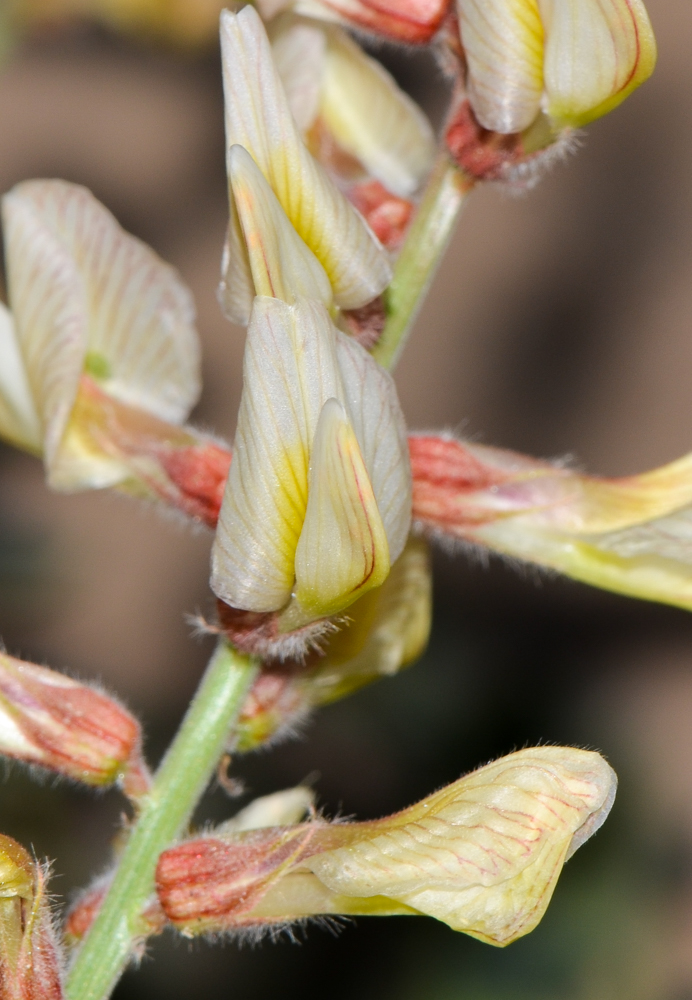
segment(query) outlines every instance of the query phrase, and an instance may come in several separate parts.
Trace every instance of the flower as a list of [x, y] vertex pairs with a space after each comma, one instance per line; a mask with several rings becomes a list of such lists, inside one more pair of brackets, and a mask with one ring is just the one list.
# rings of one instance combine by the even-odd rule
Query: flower
[[456, 0], [462, 51], [452, 56], [451, 63], [456, 63], [457, 91], [446, 133], [447, 145], [460, 166], [477, 179], [526, 179], [531, 163], [549, 162], [541, 151], [563, 152], [569, 132], [611, 111], [652, 74], [656, 59], [656, 43], [646, 10], [640, 0]]
[[52, 925], [46, 893], [47, 869], [35, 862], [24, 848], [10, 837], [0, 834], [0, 995], [6, 1000], [62, 1000], [61, 967], [59, 948]]
[[11, 312], [0, 306], [0, 436], [43, 457], [50, 486], [62, 490], [113, 487], [139, 495], [160, 497], [196, 518], [208, 520], [209, 506], [227, 474], [227, 461], [217, 442], [183, 425], [200, 392], [199, 351], [191, 296], [176, 273], [141, 242], [123, 231], [113, 217], [85, 188], [60, 181], [31, 181], [20, 184], [3, 198], [4, 233]]
[[0, 754], [41, 766], [89, 785], [103, 786], [119, 781], [127, 793], [133, 796], [141, 794], [148, 787], [148, 775], [141, 756], [141, 733], [138, 721], [112, 698], [62, 674], [0, 653]]
[[499, 553], [557, 570], [577, 580], [631, 596], [692, 608], [692, 454], [653, 471], [620, 479], [609, 479], [584, 475], [557, 464], [539, 461], [513, 452], [456, 441], [452, 438], [422, 435], [409, 438], [413, 475], [413, 514], [419, 525], [440, 537], [474, 542]]
[[[291, 304], [276, 298], [256, 297], [248, 332], [244, 364], [244, 384], [232, 461], [212, 553], [212, 591], [234, 610], [262, 614], [280, 612], [273, 620], [280, 635], [343, 611], [369, 590], [382, 584], [404, 547], [411, 523], [411, 481], [404, 425], [393, 382], [364, 349], [334, 327], [323, 303], [302, 298]], [[278, 646], [286, 656], [296, 650]]]
[[[232, 751], [246, 752], [294, 730], [312, 709], [346, 696], [379, 678], [393, 675], [419, 658], [427, 645], [430, 631], [432, 595], [430, 560], [427, 545], [422, 539], [409, 537], [403, 552], [393, 564], [389, 575], [382, 585], [369, 591], [349, 608], [347, 617], [338, 623], [338, 630], [325, 635], [320, 642], [320, 647], [299, 660], [265, 663], [247, 698], [236, 727]], [[223, 628], [224, 617], [222, 605], [220, 616]], [[247, 637], [241, 636], [239, 641], [247, 643]]]
[[[341, 309], [358, 309], [376, 298], [390, 282], [392, 272], [385, 252], [361, 217], [305, 147], [274, 64], [267, 34], [254, 8], [247, 6], [236, 15], [224, 10], [221, 19], [221, 29], [230, 210], [231, 215], [223, 263], [220, 299], [227, 317], [244, 326], [249, 322], [254, 296], [259, 293], [252, 264], [253, 241], [242, 227], [235, 180], [238, 163], [237, 146], [243, 147], [260, 171], [295, 234], [282, 227], [290, 248], [282, 255], [285, 263], [295, 256], [301, 264], [315, 257], [329, 284], [316, 296], [320, 302], [326, 297]], [[300, 295], [301, 287], [298, 283], [292, 291]], [[284, 284], [292, 288], [288, 274]]]
[[384, 246], [391, 250], [399, 248], [414, 209], [413, 197], [431, 168], [437, 143], [427, 118], [378, 61], [368, 57], [342, 28], [286, 13], [269, 24], [274, 61], [287, 94], [289, 105], [308, 147], [364, 217]]
[[219, 830], [167, 850], [159, 859], [156, 880], [159, 901], [168, 920], [187, 935], [252, 926], [270, 926], [321, 914], [373, 915], [414, 914], [432, 916], [481, 940], [503, 946], [532, 931], [544, 915], [564, 862], [604, 823], [615, 797], [616, 775], [599, 754], [567, 747], [537, 747], [517, 752], [479, 769], [398, 814], [372, 822], [331, 824], [319, 819], [301, 825], [239, 832]]

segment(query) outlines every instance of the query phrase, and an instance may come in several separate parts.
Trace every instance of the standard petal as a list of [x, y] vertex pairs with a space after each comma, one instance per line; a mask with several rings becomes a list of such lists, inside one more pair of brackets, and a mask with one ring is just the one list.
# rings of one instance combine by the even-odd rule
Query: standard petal
[[397, 42], [416, 44], [427, 44], [438, 30], [449, 7], [449, 0], [322, 0], [298, 0], [294, 5], [296, 12], [311, 17], [337, 21], [345, 25], [363, 29]]
[[403, 550], [411, 526], [411, 475], [405, 423], [392, 377], [374, 361], [371, 355], [350, 338], [340, 333], [337, 338], [337, 354], [345, 391], [347, 410], [358, 440], [387, 536], [391, 561], [396, 560]]
[[238, 143], [248, 150], [270, 184], [292, 224], [323, 266], [329, 277], [337, 304], [346, 310], [362, 306], [380, 294], [391, 280], [391, 270], [384, 251], [363, 220], [308, 152], [302, 141], [273, 61], [267, 36], [257, 13], [250, 5], [236, 15], [224, 10], [221, 17], [221, 30], [226, 118], [226, 137], [229, 148]]
[[0, 302], [0, 436], [21, 448], [40, 454], [42, 450], [42, 429], [30, 389], [24, 364], [17, 341], [11, 312]]
[[212, 590], [232, 607], [256, 611], [277, 611], [290, 599], [294, 580], [294, 558], [307, 507], [309, 451], [324, 401], [343, 392], [338, 371], [331, 324], [323, 306], [303, 300], [293, 307], [272, 297], [256, 299], [247, 339], [244, 366], [244, 384], [231, 468], [222, 506], [212, 556]]
[[3, 199], [10, 297], [19, 340], [34, 398], [42, 415], [46, 433], [45, 451], [49, 461], [60, 443], [84, 368], [89, 372], [109, 394], [173, 423], [184, 421], [200, 392], [199, 353], [191, 296], [174, 270], [159, 259], [146, 245], [123, 231], [111, 214], [84, 188], [61, 181], [29, 181], [19, 185]]
[[383, 183], [388, 190], [402, 197], [409, 197], [415, 192], [431, 167], [435, 154], [436, 145], [433, 131], [426, 117], [418, 107], [398, 86], [381, 64], [368, 56], [339, 28], [327, 28], [326, 33], [328, 41], [320, 107], [321, 114], [327, 126], [341, 147], [361, 162], [371, 176]]
[[457, 0], [461, 37], [468, 68], [467, 90], [472, 107], [477, 119], [484, 128], [505, 134], [523, 131], [534, 121], [540, 109], [543, 86], [544, 31], [539, 11], [537, 0]]
[[[354, 825], [350, 834], [347, 827], [342, 840], [346, 846], [314, 855], [304, 863], [332, 892], [351, 897], [387, 897], [442, 920], [455, 929], [501, 946], [533, 930], [545, 912], [561, 869], [575, 836], [579, 842], [585, 828], [591, 834], [604, 819], [613, 801], [616, 779], [609, 765], [597, 753], [564, 747], [538, 747], [517, 752], [482, 768], [401, 813], [382, 821]], [[340, 834], [335, 828], [329, 832], [337, 843]]]
[[249, 153], [241, 145], [230, 148], [228, 159], [228, 172], [232, 192], [243, 233], [256, 295], [278, 298], [292, 305], [300, 296], [321, 302], [328, 308], [332, 303], [331, 285], [323, 267], [292, 226], [271, 188]]
[[295, 557], [296, 597], [302, 608], [317, 616], [325, 616], [342, 610], [370, 589], [383, 583], [390, 570], [390, 556], [386, 533], [356, 436], [341, 403], [333, 398], [324, 403], [312, 448], [307, 510]]
[[555, 120], [562, 124], [580, 126], [610, 111], [652, 74], [656, 60], [656, 43], [647, 13], [641, 0], [539, 0], [546, 27], [545, 65], [546, 111]]

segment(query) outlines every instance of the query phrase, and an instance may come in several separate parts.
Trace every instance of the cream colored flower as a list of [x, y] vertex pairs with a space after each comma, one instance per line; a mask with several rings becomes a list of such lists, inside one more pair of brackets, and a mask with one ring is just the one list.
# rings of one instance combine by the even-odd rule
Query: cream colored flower
[[124, 413], [131, 409], [134, 422], [153, 418], [175, 428], [185, 420], [200, 392], [199, 351], [191, 297], [176, 273], [141, 242], [123, 231], [113, 217], [86, 189], [61, 181], [29, 181], [19, 185], [3, 198], [4, 233], [11, 316], [3, 309], [0, 313], [0, 434], [13, 442], [43, 455], [50, 485], [66, 490], [115, 485], [129, 478], [132, 471], [121, 456], [109, 450], [105, 425], [108, 420], [101, 400], [109, 400]]
[[397, 814], [374, 822], [329, 824], [319, 820], [299, 826], [237, 832], [221, 830], [164, 852], [157, 870], [157, 895], [169, 920], [188, 935], [245, 926], [279, 924], [319, 914], [376, 915], [412, 914], [432, 916], [479, 939], [502, 947], [533, 930], [545, 913], [564, 862], [604, 823], [615, 797], [616, 775], [599, 754], [568, 747], [537, 747], [516, 752], [480, 769]]
[[652, 73], [656, 59], [656, 42], [642, 0], [457, 0], [461, 38], [467, 65], [467, 91], [475, 116], [484, 128], [504, 134], [522, 132], [534, 123], [542, 111], [556, 127], [583, 125], [613, 109]]
[[[272, 58], [271, 48], [264, 28], [255, 10], [248, 5], [237, 14], [222, 13], [221, 26], [231, 220], [222, 269], [221, 302], [228, 317], [244, 325], [248, 323], [254, 295], [258, 293], [246, 247], [247, 234], [241, 230], [233, 176], [238, 166], [235, 146], [244, 147], [260, 170], [298, 237], [316, 258], [327, 276], [335, 305], [347, 310], [365, 305], [381, 293], [392, 278], [386, 253], [360, 216], [305, 147]], [[293, 248], [299, 244], [291, 237]]]
[[228, 606], [254, 612], [284, 611], [287, 630], [345, 609], [368, 590], [381, 584], [403, 549], [410, 525], [411, 485], [405, 428], [392, 380], [360, 346], [334, 328], [324, 304], [302, 298], [291, 304], [273, 298], [256, 297], [246, 344], [243, 390], [233, 457], [212, 555], [212, 589]]

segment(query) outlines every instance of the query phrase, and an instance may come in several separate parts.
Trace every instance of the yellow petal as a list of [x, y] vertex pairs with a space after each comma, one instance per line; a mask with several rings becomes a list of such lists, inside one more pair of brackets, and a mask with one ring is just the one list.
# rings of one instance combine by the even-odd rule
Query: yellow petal
[[423, 652], [427, 644], [431, 626], [432, 590], [430, 559], [427, 545], [423, 539], [411, 537], [400, 557], [393, 563], [389, 575], [381, 587], [370, 591], [349, 607], [346, 626], [325, 641], [325, 656], [319, 660], [314, 674], [307, 679], [304, 685], [310, 704], [325, 704], [341, 698], [382, 676], [391, 676], [417, 659]]
[[537, 0], [457, 0], [461, 38], [468, 66], [467, 90], [474, 113], [483, 128], [505, 134], [523, 131], [534, 121], [540, 109], [543, 85], [544, 32]]
[[229, 179], [245, 242], [256, 295], [278, 298], [292, 305], [300, 296], [322, 302], [328, 308], [332, 303], [331, 285], [323, 267], [294, 229], [268, 183], [250, 155], [243, 147], [235, 145], [229, 150], [228, 165]]
[[604, 822], [614, 798], [617, 777], [599, 754], [566, 747], [538, 747], [517, 752], [482, 768], [393, 817], [316, 835], [346, 845], [315, 854], [304, 863], [332, 892], [349, 897], [385, 897], [447, 922], [451, 927], [493, 944], [504, 945], [532, 930], [544, 914], [566, 856]]
[[327, 48], [320, 111], [327, 126], [342, 148], [359, 160], [370, 174], [396, 195], [409, 198], [417, 189], [432, 165], [436, 148], [434, 133], [426, 117], [418, 107], [398, 86], [381, 64], [368, 56], [340, 28], [327, 28]]
[[386, 534], [356, 436], [341, 403], [329, 398], [322, 409], [312, 449], [307, 511], [296, 553], [296, 599], [310, 613], [320, 616], [332, 614], [345, 608], [368, 590], [383, 583], [389, 573], [390, 557]]
[[323, 306], [304, 299], [292, 307], [274, 298], [257, 298], [248, 332], [244, 364], [244, 385], [231, 467], [212, 553], [212, 590], [231, 606], [254, 611], [277, 611], [290, 599], [294, 580], [294, 558], [307, 508], [309, 455], [324, 400], [342, 393], [330, 320]]
[[250, 5], [236, 15], [224, 10], [221, 19], [221, 32], [226, 113], [226, 136], [228, 148], [238, 143], [247, 149], [270, 184], [293, 226], [321, 263], [330, 279], [336, 303], [344, 309], [357, 308], [379, 295], [391, 280], [391, 270], [385, 253], [363, 220], [307, 151], [288, 106], [288, 102], [272, 59], [270, 45], [258, 15]]
[[656, 43], [647, 13], [641, 0], [540, 0], [546, 26], [545, 79], [547, 97], [547, 113], [560, 124], [581, 126], [613, 109], [652, 74], [656, 61]]
[[26, 372], [17, 341], [11, 314], [0, 302], [0, 436], [17, 446], [38, 454], [42, 452], [42, 432], [40, 422], [28, 383]]
[[184, 421], [200, 393], [199, 352], [191, 297], [176, 273], [139, 240], [124, 232], [113, 217], [85, 188], [59, 181], [30, 181], [19, 185], [3, 198], [3, 209], [9, 292], [18, 339], [33, 396], [44, 426], [44, 451], [51, 478], [69, 478], [69, 469], [58, 474], [54, 467], [75, 399], [81, 374], [86, 370], [113, 396], [175, 424]]

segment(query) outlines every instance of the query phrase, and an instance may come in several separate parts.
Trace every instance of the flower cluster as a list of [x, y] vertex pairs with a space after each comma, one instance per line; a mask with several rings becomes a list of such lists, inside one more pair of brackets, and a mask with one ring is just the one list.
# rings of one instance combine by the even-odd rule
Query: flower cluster
[[[185, 821], [223, 750], [249, 751], [293, 727], [307, 712], [412, 663], [426, 647], [431, 621], [431, 577], [426, 537], [473, 544], [627, 594], [692, 607], [692, 458], [621, 481], [586, 476], [563, 466], [438, 435], [408, 435], [392, 376], [375, 360], [391, 320], [404, 262], [445, 233], [424, 229], [440, 176], [452, 176], [460, 191], [481, 180], [526, 178], [574, 129], [618, 105], [653, 69], [656, 45], [640, 0], [459, 0], [453, 10], [445, 0], [263, 0], [221, 17], [229, 219], [218, 297], [225, 316], [246, 330], [242, 395], [233, 447], [187, 423], [201, 389], [193, 301], [179, 275], [121, 226], [86, 189], [61, 181], [27, 180], [4, 196], [2, 205], [9, 308], [0, 305], [0, 437], [44, 459], [48, 485], [64, 492], [108, 488], [166, 506], [213, 530], [210, 583], [217, 615], [203, 627], [221, 637], [206, 718], [196, 702], [155, 780], [142, 760], [140, 725], [113, 697], [47, 669], [0, 654], [0, 753], [91, 785], [119, 784], [142, 818], [125, 844], [121, 865], [95, 883], [67, 918], [66, 937], [78, 943], [94, 925], [125, 962], [134, 940], [171, 925], [186, 934], [281, 926], [316, 915], [427, 914], [491, 944], [504, 945], [533, 930], [545, 911], [564, 862], [604, 821], [614, 801], [616, 775], [599, 754], [567, 747], [536, 747], [503, 757], [393, 816], [369, 823], [328, 822], [315, 812], [312, 793], [300, 788], [256, 801], [217, 830], [186, 840]], [[62, 996], [60, 969], [44, 894], [44, 873], [14, 841], [0, 837], [0, 994], [15, 1000]], [[346, 31], [349, 27], [389, 40], [434, 47], [453, 84], [449, 116], [439, 143], [422, 111]], [[176, 768], [195, 767], [184, 812]], [[244, 664], [243, 684], [230, 677], [229, 656]], [[104, 996], [119, 968], [103, 971]]]

